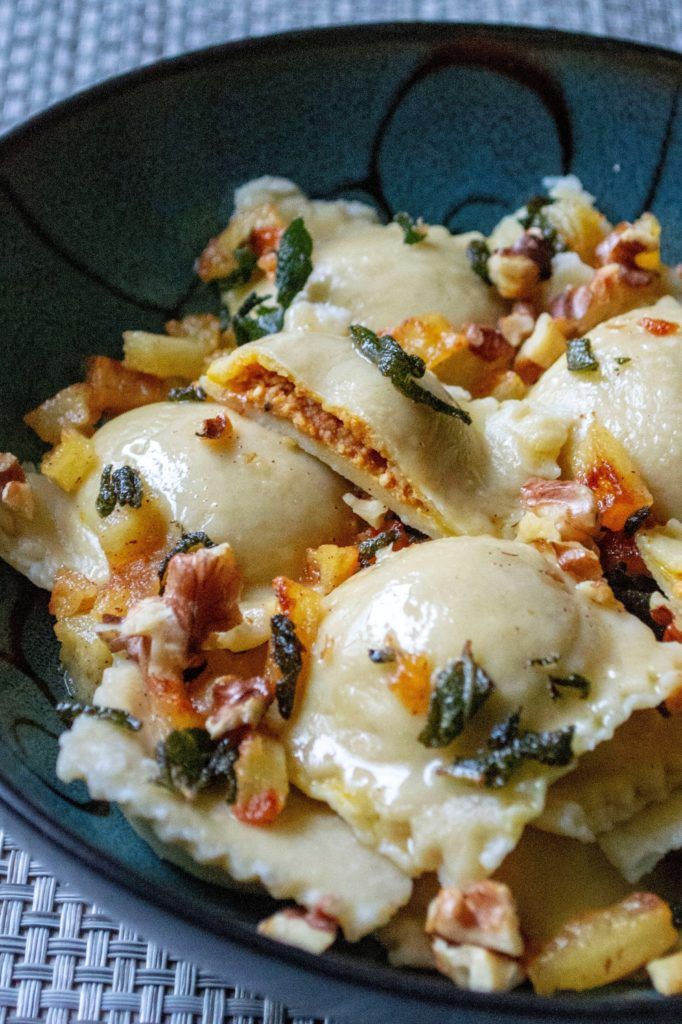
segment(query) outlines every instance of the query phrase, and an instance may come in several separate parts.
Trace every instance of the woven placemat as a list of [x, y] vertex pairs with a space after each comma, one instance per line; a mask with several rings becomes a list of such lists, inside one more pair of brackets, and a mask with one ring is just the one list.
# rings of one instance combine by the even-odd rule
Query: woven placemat
[[[453, 20], [524, 23], [610, 35], [682, 49], [682, 0], [469, 0], [253, 0], [236, 3], [231, 0], [0, 0], [0, 131], [51, 102], [89, 84], [158, 58], [230, 39], [316, 25], [395, 20]], [[110, 918], [63, 885], [0, 831], [0, 1024], [96, 1024], [316, 1024], [309, 1019], [292, 1018], [280, 1004], [253, 995], [184, 961], [179, 961]]]

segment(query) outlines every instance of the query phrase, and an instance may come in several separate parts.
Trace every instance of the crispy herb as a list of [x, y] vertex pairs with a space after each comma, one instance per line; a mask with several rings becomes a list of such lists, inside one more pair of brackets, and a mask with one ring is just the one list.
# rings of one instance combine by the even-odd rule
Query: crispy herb
[[115, 725], [131, 731], [139, 731], [142, 727], [142, 721], [120, 709], [108, 707], [96, 706], [79, 702], [70, 702], [66, 701], [56, 704], [56, 711], [67, 725], [71, 725], [76, 718], [82, 715], [110, 722]]
[[234, 741], [227, 737], [219, 740], [212, 739], [206, 730], [199, 728], [188, 728], [174, 731], [157, 745], [156, 758], [159, 771], [157, 782], [172, 791], [179, 791], [191, 799], [200, 792], [219, 785], [226, 786], [226, 801], [234, 804], [237, 794], [237, 781], [234, 767], [240, 753]]
[[660, 641], [665, 630], [665, 626], [655, 622], [651, 616], [650, 601], [651, 595], [659, 590], [655, 581], [651, 576], [643, 574], [631, 574], [626, 571], [625, 563], [621, 562], [614, 568], [604, 573], [605, 578], [617, 599], [625, 606], [626, 610], [637, 617], [651, 629]]
[[371, 564], [379, 551], [400, 539], [400, 532], [395, 526], [363, 541], [358, 546], [358, 553], [360, 566], [364, 568]]
[[271, 620], [273, 655], [274, 660], [281, 673], [281, 677], [276, 685], [276, 697], [279, 711], [283, 719], [288, 719], [291, 715], [294, 707], [297, 683], [302, 667], [302, 654], [305, 649], [298, 637], [292, 620], [283, 614], [276, 614]]
[[544, 211], [545, 207], [553, 204], [555, 200], [549, 196], [539, 195], [530, 199], [526, 205], [526, 213], [517, 219], [525, 231], [533, 228], [539, 230], [543, 239], [548, 242], [551, 247], [551, 256], [566, 250], [566, 246], [558, 231], [551, 223]]
[[573, 372], [589, 372], [599, 370], [599, 363], [592, 351], [591, 340], [587, 337], [577, 339], [572, 339], [568, 341], [567, 350], [567, 368]]
[[376, 664], [382, 664], [395, 662], [397, 657], [397, 652], [392, 648], [387, 647], [385, 648], [368, 649], [368, 654], [371, 661]]
[[442, 770], [455, 778], [474, 782], [489, 788], [499, 788], [505, 785], [525, 761], [533, 760], [547, 766], [566, 766], [573, 758], [572, 743], [575, 728], [571, 726], [563, 730], [539, 732], [520, 729], [520, 712], [516, 711], [492, 729], [486, 747], [472, 758], [457, 758], [453, 764]]
[[482, 239], [474, 239], [468, 245], [466, 251], [466, 255], [472, 270], [476, 274], [483, 280], [485, 284], [491, 285], [491, 280], [488, 273], [488, 260], [491, 254], [487, 243]]
[[[282, 329], [284, 312], [280, 307], [266, 305], [268, 300], [254, 292], [246, 298], [232, 319], [232, 326], [234, 331], [236, 343], [239, 346], [273, 333], [276, 333]], [[255, 311], [255, 315], [251, 315], [252, 310]]]
[[471, 641], [467, 641], [464, 645], [460, 659], [452, 661], [436, 674], [434, 688], [431, 696], [427, 722], [419, 737], [420, 743], [427, 747], [445, 747], [460, 735], [466, 725], [483, 705], [494, 690], [494, 683], [483, 669], [477, 664], [472, 655]]
[[188, 667], [182, 671], [183, 682], [189, 683], [198, 678], [207, 667], [208, 662], [205, 660], [196, 665]]
[[578, 690], [582, 700], [588, 698], [591, 688], [591, 683], [583, 676], [577, 673], [573, 673], [566, 677], [549, 676], [549, 686], [550, 694], [553, 700], [560, 699], [562, 695], [561, 688], [566, 688]]
[[113, 471], [113, 466], [110, 462], [104, 468], [102, 472], [99, 491], [96, 501], [96, 508], [100, 518], [106, 518], [113, 512], [116, 505], [140, 508], [142, 502], [143, 490], [141, 478], [138, 471], [128, 465], [124, 465]]
[[221, 290], [230, 290], [247, 284], [250, 280], [257, 263], [258, 258], [251, 248], [247, 246], [241, 246], [232, 251], [237, 266], [224, 278], [220, 279], [217, 283]]
[[667, 719], [671, 718], [672, 714], [664, 701], [655, 706], [655, 709], [659, 714], [662, 718]]
[[278, 291], [277, 300], [282, 309], [287, 309], [297, 294], [303, 289], [313, 268], [311, 259], [313, 243], [302, 218], [298, 217], [292, 221], [281, 236], [277, 256], [276, 283]]
[[381, 374], [389, 379], [395, 388], [417, 403], [424, 404], [440, 413], [458, 418], [469, 425], [472, 421], [468, 413], [453, 401], [445, 401], [415, 382], [424, 376], [426, 369], [425, 363], [420, 357], [408, 354], [392, 336], [388, 335], [380, 337], [369, 328], [359, 325], [351, 325], [350, 330], [354, 344], [363, 355], [378, 368]]
[[646, 522], [649, 516], [651, 510], [651, 506], [644, 506], [631, 514], [627, 519], [624, 525], [624, 531], [627, 536], [633, 536]]
[[526, 204], [526, 214], [519, 218], [519, 221], [525, 229], [533, 226], [532, 220], [547, 206], [554, 204], [556, 200], [548, 195], [542, 194], [537, 194], [529, 199]]
[[620, 366], [625, 365], [631, 362], [631, 357], [616, 356], [614, 361]]
[[413, 245], [423, 240], [426, 236], [427, 232], [416, 227], [416, 221], [406, 212], [400, 212], [395, 215], [393, 219], [403, 230], [403, 243], [409, 245]]
[[182, 386], [171, 388], [168, 394], [168, 400], [172, 402], [203, 402], [207, 400], [207, 395], [204, 389], [199, 385], [191, 384], [193, 385]]
[[158, 573], [161, 584], [160, 592], [163, 593], [165, 575], [169, 564], [172, 558], [178, 554], [186, 553], [198, 547], [212, 548], [216, 546], [204, 531], [194, 531], [187, 533], [183, 532], [180, 538], [173, 548], [168, 552], [162, 561], [159, 566]]

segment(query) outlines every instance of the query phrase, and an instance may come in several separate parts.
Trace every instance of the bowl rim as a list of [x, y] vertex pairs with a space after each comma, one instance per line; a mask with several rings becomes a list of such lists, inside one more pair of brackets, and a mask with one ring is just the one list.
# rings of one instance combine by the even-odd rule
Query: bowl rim
[[[576, 51], [586, 50], [617, 54], [628, 53], [677, 68], [682, 86], [682, 53], [664, 47], [620, 38], [512, 23], [404, 20], [393, 22], [372, 22], [301, 29], [229, 41], [166, 57], [86, 86], [0, 132], [0, 184], [4, 179], [2, 157], [23, 139], [78, 115], [80, 111], [154, 81], [173, 77], [251, 54], [285, 55], [300, 52], [308, 43], [335, 48], [361, 38], [394, 43], [447, 43], [446, 33], [473, 38], [491, 37], [515, 49], [525, 41], [538, 44], [550, 41], [557, 49]], [[442, 1011], [460, 1009], [505, 1015], [524, 1014], [527, 1018], [586, 1019], [598, 1014], [630, 1020], [642, 1014], [662, 1020], [681, 1006], [682, 997], [659, 999], [648, 992], [599, 997], [596, 1001], [584, 996], [538, 997], [532, 993], [484, 994], [450, 988], [431, 976], [373, 963], [352, 963], [331, 957], [321, 958], [263, 937], [239, 921], [219, 919], [217, 913], [201, 923], [202, 931], [209, 930], [215, 940], [233, 942], [261, 956], [289, 964], [295, 972], [332, 978], [346, 985], [379, 991], [381, 997], [416, 998]], [[118, 890], [196, 927], [196, 922], [165, 887], [127, 874], [124, 867], [75, 835], [19, 789], [0, 766], [0, 808], [3, 803], [24, 833], [33, 834], [44, 851], [43, 836], [61, 854], [89, 874], [101, 874]]]

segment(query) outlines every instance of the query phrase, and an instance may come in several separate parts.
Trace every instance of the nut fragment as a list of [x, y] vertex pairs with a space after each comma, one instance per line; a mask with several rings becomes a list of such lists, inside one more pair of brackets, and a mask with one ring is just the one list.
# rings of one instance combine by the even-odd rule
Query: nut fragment
[[656, 990], [663, 995], [671, 995], [682, 994], [682, 952], [677, 952], [668, 956], [654, 960], [648, 963], [646, 969]]
[[215, 416], [205, 419], [200, 430], [196, 432], [196, 436], [211, 441], [219, 441], [224, 442], [230, 439], [233, 435], [233, 428], [231, 422], [225, 413], [221, 412]]
[[216, 678], [211, 685], [211, 701], [209, 714], [206, 720], [206, 728], [213, 739], [219, 738], [236, 729], [245, 726], [255, 727], [260, 722], [272, 699], [267, 682], [261, 677], [244, 678], [226, 675]]
[[437, 969], [453, 981], [456, 986], [465, 990], [481, 992], [507, 992], [515, 988], [525, 980], [524, 971], [517, 960], [475, 945], [453, 945], [440, 938], [436, 938], [432, 944]]
[[512, 248], [499, 249], [492, 253], [488, 261], [488, 274], [492, 283], [503, 298], [510, 299], [524, 299], [532, 297], [537, 286], [541, 279], [541, 270], [536, 261], [528, 255], [516, 251]]
[[521, 499], [523, 506], [540, 516], [546, 517], [551, 520], [557, 531], [559, 539], [563, 541], [584, 541], [588, 538], [597, 536], [600, 526], [595, 495], [587, 485], [571, 480], [548, 480], [532, 476], [521, 487]]
[[660, 268], [660, 242], [661, 228], [657, 218], [650, 213], [645, 213], [633, 223], [623, 221], [616, 226], [596, 248], [596, 254], [601, 265], [616, 263], [629, 267], [655, 271]]
[[426, 923], [426, 931], [450, 942], [480, 946], [514, 957], [520, 956], [525, 949], [513, 894], [505, 884], [491, 880], [485, 880], [460, 888], [442, 888], [429, 906]]
[[299, 948], [318, 955], [326, 951], [335, 941], [338, 929], [337, 921], [318, 911], [307, 912], [302, 909], [289, 908], [278, 912], [258, 924], [258, 932], [276, 941]]

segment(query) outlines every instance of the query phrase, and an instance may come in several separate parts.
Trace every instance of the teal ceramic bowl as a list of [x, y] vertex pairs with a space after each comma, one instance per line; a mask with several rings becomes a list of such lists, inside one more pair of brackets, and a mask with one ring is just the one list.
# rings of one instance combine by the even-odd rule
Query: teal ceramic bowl
[[[0, 140], [0, 292], [1, 302], [0, 447], [37, 459], [38, 444], [21, 422], [22, 413], [81, 375], [83, 358], [94, 351], [118, 355], [123, 328], [156, 328], [183, 310], [210, 308], [211, 298], [193, 279], [193, 258], [225, 222], [234, 186], [264, 172], [291, 177], [314, 196], [369, 199], [385, 214], [404, 208], [455, 229], [486, 228], [538, 190], [542, 175], [575, 172], [614, 220], [652, 208], [664, 223], [668, 260], [682, 260], [682, 163], [681, 56], [629, 44], [516, 28], [406, 24], [309, 32], [230, 45], [158, 64], [88, 91], [21, 126]], [[257, 936], [254, 925], [272, 908], [269, 900], [200, 883], [157, 859], [113, 807], [91, 800], [83, 788], [59, 784], [54, 772], [59, 724], [53, 705], [65, 692], [45, 596], [3, 565], [0, 569], [0, 819], [57, 873], [175, 951], [308, 1014], [330, 1014], [356, 1022], [454, 1022], [626, 1020], [680, 1021], [682, 1006], [636, 986], [543, 1001], [522, 990], [500, 998], [459, 992], [442, 978], [392, 970], [371, 940], [315, 959]]]

